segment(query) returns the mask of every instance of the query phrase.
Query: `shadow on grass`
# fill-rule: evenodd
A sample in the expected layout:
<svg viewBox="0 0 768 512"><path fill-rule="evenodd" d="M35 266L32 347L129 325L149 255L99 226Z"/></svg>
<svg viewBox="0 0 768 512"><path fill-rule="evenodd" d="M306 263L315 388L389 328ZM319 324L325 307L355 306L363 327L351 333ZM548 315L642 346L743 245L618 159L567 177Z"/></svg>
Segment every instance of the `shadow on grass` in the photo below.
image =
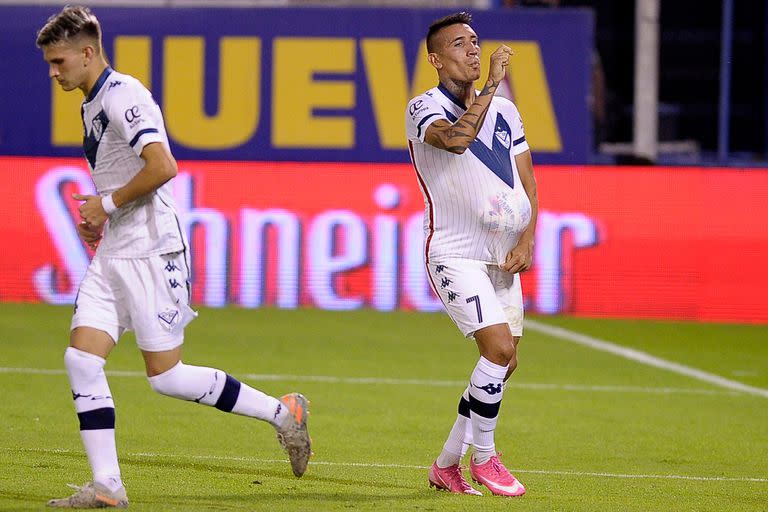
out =
<svg viewBox="0 0 768 512"><path fill-rule="evenodd" d="M120 462L122 467L130 466L172 470L187 470L212 473L240 475L252 481L267 478L272 478L284 481L285 483L298 485L303 482L331 483L341 485L380 489L413 489L413 485L400 484L392 481L374 481L364 478L358 473L359 478L342 478L316 474L313 470L311 463L307 473L299 480L290 473L290 466L287 459L284 464L285 469L272 469L267 467L246 465L241 462L235 465L228 461L226 465L218 463L199 461L189 461L169 460L161 456L144 457L133 455L121 457ZM86 455L76 452L54 452L47 455L52 457L74 459L83 459ZM316 496L318 492L314 489L307 493L307 497ZM289 496L297 497L296 493Z"/></svg>

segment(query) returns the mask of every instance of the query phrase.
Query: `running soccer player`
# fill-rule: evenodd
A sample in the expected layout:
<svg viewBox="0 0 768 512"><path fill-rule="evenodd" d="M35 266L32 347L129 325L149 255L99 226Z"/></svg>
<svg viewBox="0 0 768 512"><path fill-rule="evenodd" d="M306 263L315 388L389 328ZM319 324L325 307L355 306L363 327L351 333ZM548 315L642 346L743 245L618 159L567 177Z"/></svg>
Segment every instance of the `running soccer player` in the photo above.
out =
<svg viewBox="0 0 768 512"><path fill-rule="evenodd" d="M432 287L462 333L476 342L480 355L458 406L458 415L442 451L428 472L430 485L456 493L480 495L464 478L459 464L469 445L474 446L469 468L471 477L496 495L519 496L526 490L501 462L496 451L494 434L506 381L517 365L517 346L523 330L523 305L519 274L531 267L537 211L537 196L531 156L517 107L511 102L494 94L505 75L512 51L503 44L491 54L489 76L482 91L475 91L474 82L480 78L480 46L468 13L462 12L434 21L427 33L428 60L438 73L439 85L409 101L406 113L406 129L411 159L425 200L425 262Z"/></svg>
<svg viewBox="0 0 768 512"><path fill-rule="evenodd" d="M37 42L49 67L49 74L66 91L80 89L86 97L81 107L84 129L84 150L98 195L73 195L81 203L78 233L84 242L97 250L78 291L71 326L70 343L63 356L79 421L81 437L92 472L92 479L70 497L50 500L48 506L68 508L128 507L128 500L121 476L115 443L115 408L103 367L123 331L133 330L145 363L147 377L153 390L162 394L215 407L223 411L253 417L272 424L288 454L295 476L304 474L311 451L307 425L308 402L301 394L291 393L279 399L264 394L220 370L184 364L180 359L185 327L197 315L190 307L188 248L170 190L169 181L177 174L177 165L170 151L161 111L148 90L136 79L111 69L103 52L100 23L87 7L69 6L50 18L38 33Z"/></svg>

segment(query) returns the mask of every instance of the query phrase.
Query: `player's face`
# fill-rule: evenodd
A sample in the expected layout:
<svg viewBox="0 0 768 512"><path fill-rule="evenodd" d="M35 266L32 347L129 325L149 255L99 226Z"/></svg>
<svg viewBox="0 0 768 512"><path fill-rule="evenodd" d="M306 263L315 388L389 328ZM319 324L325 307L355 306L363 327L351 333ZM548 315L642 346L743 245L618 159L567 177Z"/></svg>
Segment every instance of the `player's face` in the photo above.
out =
<svg viewBox="0 0 768 512"><path fill-rule="evenodd" d="M443 67L441 71L454 81L461 82L473 82L480 78L480 50L478 36L470 26L465 24L456 24L443 28L438 34L438 44L436 53Z"/></svg>
<svg viewBox="0 0 768 512"><path fill-rule="evenodd" d="M87 78L87 63L84 49L78 45L68 42L60 42L43 47L43 53L45 61L49 64L49 77L55 79L64 91L70 91L82 87Z"/></svg>

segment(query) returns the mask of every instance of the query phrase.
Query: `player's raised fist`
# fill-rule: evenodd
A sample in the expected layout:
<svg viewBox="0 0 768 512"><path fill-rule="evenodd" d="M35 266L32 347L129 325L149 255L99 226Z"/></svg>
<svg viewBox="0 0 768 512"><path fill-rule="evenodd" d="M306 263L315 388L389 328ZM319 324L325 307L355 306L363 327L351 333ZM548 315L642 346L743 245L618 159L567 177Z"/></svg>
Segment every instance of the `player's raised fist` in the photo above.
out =
<svg viewBox="0 0 768 512"><path fill-rule="evenodd" d="M510 59L513 54L512 49L505 45L501 45L491 54L490 59L489 79L498 84L505 76L507 67Z"/></svg>

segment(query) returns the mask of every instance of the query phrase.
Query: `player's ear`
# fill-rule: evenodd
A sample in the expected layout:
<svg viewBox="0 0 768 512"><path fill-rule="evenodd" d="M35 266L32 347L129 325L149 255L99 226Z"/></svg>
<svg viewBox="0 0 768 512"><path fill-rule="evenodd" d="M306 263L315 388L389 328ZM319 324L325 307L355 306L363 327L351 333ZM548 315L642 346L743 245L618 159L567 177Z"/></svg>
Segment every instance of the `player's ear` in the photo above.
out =
<svg viewBox="0 0 768 512"><path fill-rule="evenodd" d="M84 58L84 64L87 65L93 58L95 54L95 50L93 46L89 44L85 44L87 45L84 45L81 51L83 52Z"/></svg>
<svg viewBox="0 0 768 512"><path fill-rule="evenodd" d="M429 53L427 57L428 61L434 68L438 70L442 68L443 66L442 62L440 60L439 56L435 53Z"/></svg>

